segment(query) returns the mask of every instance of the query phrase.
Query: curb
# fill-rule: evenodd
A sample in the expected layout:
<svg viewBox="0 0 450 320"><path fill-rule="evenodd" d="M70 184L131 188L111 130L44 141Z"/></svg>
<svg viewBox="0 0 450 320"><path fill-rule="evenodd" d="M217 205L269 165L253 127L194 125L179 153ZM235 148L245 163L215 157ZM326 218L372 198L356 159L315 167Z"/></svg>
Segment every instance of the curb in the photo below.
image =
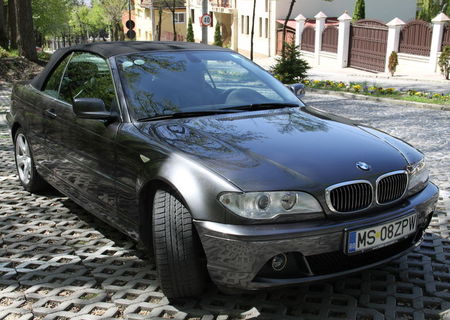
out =
<svg viewBox="0 0 450 320"><path fill-rule="evenodd" d="M311 92L323 94L334 95L350 98L357 100L363 100L377 102L384 102L392 104L417 108L426 109L438 110L445 111L450 111L450 105L445 105L431 104L409 101L392 99L388 98L373 97L369 96L356 94L347 92L342 92L329 90L321 89L310 88L306 87L306 91Z"/></svg>
<svg viewBox="0 0 450 320"><path fill-rule="evenodd" d="M399 77L401 76L396 76L392 77L388 75L379 75L377 74L371 75L351 74L347 74L347 76L352 77L364 77L374 79L394 80L414 82L428 82L442 84L449 84L449 80L437 79L428 79L410 78L409 77L403 78Z"/></svg>

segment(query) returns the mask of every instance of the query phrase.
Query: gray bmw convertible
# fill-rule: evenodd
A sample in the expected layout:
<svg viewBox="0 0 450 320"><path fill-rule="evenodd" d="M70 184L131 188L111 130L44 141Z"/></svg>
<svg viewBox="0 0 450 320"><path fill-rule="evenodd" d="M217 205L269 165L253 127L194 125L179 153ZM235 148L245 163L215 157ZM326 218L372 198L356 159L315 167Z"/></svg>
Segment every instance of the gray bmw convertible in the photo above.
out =
<svg viewBox="0 0 450 320"><path fill-rule="evenodd" d="M400 256L418 246L435 210L439 189L430 181L423 154L408 144L383 132L305 105L300 99L304 91L302 85L285 86L251 61L231 50L194 43L160 42L117 42L88 44L57 50L42 73L29 83L17 85L13 88L11 109L7 118L14 144L18 176L23 187L30 192L37 192L50 185L99 218L133 238L143 242L155 258L162 290L169 297L193 296L201 293L208 277L223 290L254 289L290 285L336 277L378 265Z"/></svg>

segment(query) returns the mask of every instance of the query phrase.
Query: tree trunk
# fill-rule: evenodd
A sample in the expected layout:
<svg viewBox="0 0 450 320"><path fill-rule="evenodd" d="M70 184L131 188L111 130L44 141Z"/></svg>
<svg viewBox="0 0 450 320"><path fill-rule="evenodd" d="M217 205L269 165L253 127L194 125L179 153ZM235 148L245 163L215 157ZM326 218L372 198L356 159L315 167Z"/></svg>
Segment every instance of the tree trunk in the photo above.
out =
<svg viewBox="0 0 450 320"><path fill-rule="evenodd" d="M8 28L10 44L10 49L17 49L17 24L16 19L15 4L16 0L8 0Z"/></svg>
<svg viewBox="0 0 450 320"><path fill-rule="evenodd" d="M34 34L32 14L31 0L16 0L16 10L17 36L17 43L20 55L32 61L38 61L36 50L36 44Z"/></svg>
<svg viewBox="0 0 450 320"><path fill-rule="evenodd" d="M176 23L175 22L175 11L172 12L172 16L173 32L173 41L177 41Z"/></svg>
<svg viewBox="0 0 450 320"><path fill-rule="evenodd" d="M161 37L162 17L163 9L160 5L159 9L159 13L158 30L158 41L161 41Z"/></svg>
<svg viewBox="0 0 450 320"><path fill-rule="evenodd" d="M173 32L174 33L173 36L173 41L177 41L177 37L176 26L175 20L176 4L176 0L173 0L172 15Z"/></svg>
<svg viewBox="0 0 450 320"><path fill-rule="evenodd" d="M287 24L292 13L293 7L295 3L296 0L291 0L291 1L288 13L285 19L284 26L283 24L282 39L282 49L281 53L283 58L285 55L285 44L286 34Z"/></svg>
<svg viewBox="0 0 450 320"><path fill-rule="evenodd" d="M255 20L255 16L256 0L254 0L253 4L252 21L251 38L251 45L250 54L250 58L253 62L254 40L254 30Z"/></svg>
<svg viewBox="0 0 450 320"><path fill-rule="evenodd" d="M4 12L4 7L3 0L0 0L0 46L6 49L8 48L8 41L6 25L6 18Z"/></svg>

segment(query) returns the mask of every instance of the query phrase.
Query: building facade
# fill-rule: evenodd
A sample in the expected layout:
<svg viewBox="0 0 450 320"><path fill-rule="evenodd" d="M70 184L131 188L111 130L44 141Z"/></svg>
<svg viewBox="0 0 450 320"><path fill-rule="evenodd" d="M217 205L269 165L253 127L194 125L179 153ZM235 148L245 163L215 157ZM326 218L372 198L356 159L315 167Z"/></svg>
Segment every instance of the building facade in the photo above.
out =
<svg viewBox="0 0 450 320"><path fill-rule="evenodd" d="M158 40L159 28L161 28L161 36L159 40L164 41L171 41L174 39L173 20L173 14L172 9L167 7L165 2L161 0L136 0L133 5L132 14L132 18L135 22L136 41L154 41ZM184 41L186 34L186 10L183 0L176 2L175 13L175 28L177 36L176 41ZM128 20L128 10L124 14L124 21ZM169 1L170 5L173 2Z"/></svg>
<svg viewBox="0 0 450 320"><path fill-rule="evenodd" d="M250 38L252 27L253 0L208 0L208 7L207 11L213 18L213 24L208 29L208 42L212 44L214 37L214 28L216 23L220 23L225 46L247 55L250 50ZM277 45L277 31L282 27L282 23L286 17L290 4L290 0L256 0L254 31L254 54L264 56L271 56L276 55ZM415 18L417 5L416 0L366 0L366 14L367 18L380 20L387 23L396 16L405 21L409 21ZM356 0L337 0L333 1L317 0L296 0L292 13L291 20L300 14L308 18L313 18L318 12L322 11L329 17L338 17L345 11L352 15ZM202 30L200 20L202 13L202 0L186 0L186 16L192 18L195 41L201 41Z"/></svg>

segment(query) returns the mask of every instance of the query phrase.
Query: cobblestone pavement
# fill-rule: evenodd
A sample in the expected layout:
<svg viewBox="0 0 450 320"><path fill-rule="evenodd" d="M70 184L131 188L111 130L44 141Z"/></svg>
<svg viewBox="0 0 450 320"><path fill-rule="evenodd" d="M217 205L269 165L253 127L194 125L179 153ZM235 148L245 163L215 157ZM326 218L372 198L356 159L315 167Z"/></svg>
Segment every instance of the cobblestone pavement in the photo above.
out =
<svg viewBox="0 0 450 320"><path fill-rule="evenodd" d="M450 319L450 271L449 204L450 148L449 141L450 121L448 112L403 108L396 106L379 107L371 103L358 101L354 103L342 98L310 94L307 99L312 105L374 125L409 141L424 151L428 157L433 177L442 190L439 206L422 246L412 253L382 267L362 272L340 279L285 289L232 296L222 295L212 284L200 298L169 301L160 290L153 261L134 242L119 234L55 191L37 195L23 191L18 182L15 172L11 142L5 125L0 123L0 319L98 319L115 318L138 319L248 319L260 313L260 319L353 319L364 320L395 319Z"/></svg>

